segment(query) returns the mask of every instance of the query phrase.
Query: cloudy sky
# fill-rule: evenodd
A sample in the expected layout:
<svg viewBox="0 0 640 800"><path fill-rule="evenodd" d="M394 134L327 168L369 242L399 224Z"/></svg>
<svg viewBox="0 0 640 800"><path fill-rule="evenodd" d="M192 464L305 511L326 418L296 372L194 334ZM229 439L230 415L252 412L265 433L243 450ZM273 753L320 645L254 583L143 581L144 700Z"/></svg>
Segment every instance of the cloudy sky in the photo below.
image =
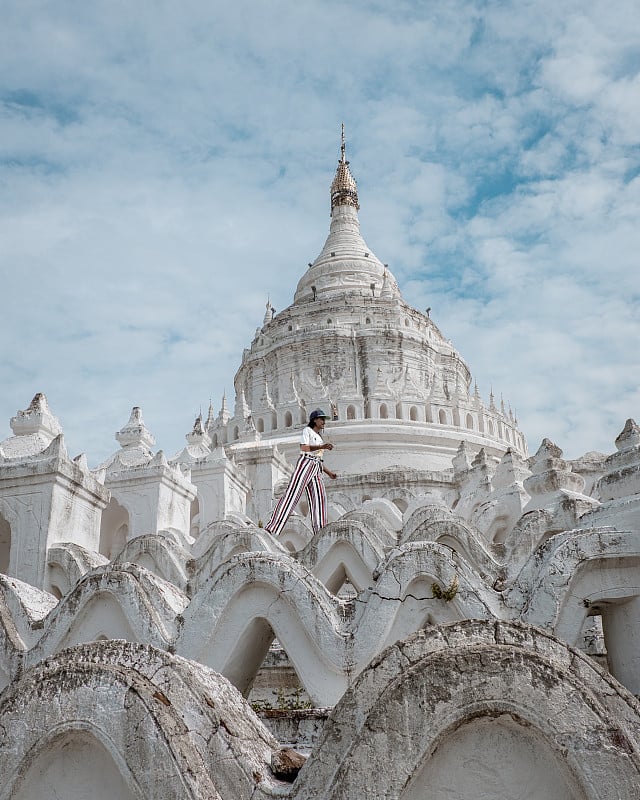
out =
<svg viewBox="0 0 640 800"><path fill-rule="evenodd" d="M640 418L640 275L640 18L637 1L465 0L338 2L331 0L203 0L69 1L3 0L0 44L0 440L11 434L8 420L42 390L63 426L70 455L86 452L93 466L118 448L113 436L138 404L158 446L171 455L180 449L200 407L233 395L233 376L270 299L278 311L291 303L297 280L321 249L328 230L329 188L339 153L340 122L346 125L348 155L360 191L362 233L375 254L390 265L408 302L430 314L466 359L485 399L491 389L515 410L532 452L547 435L572 459L591 449L609 453L627 417Z"/></svg>

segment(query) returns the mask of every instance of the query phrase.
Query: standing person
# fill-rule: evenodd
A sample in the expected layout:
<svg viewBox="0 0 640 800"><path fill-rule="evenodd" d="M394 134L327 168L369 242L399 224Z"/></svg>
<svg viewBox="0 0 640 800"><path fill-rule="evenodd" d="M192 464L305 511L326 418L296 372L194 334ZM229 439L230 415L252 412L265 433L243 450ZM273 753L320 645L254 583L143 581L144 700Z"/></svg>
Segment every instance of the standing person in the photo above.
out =
<svg viewBox="0 0 640 800"><path fill-rule="evenodd" d="M333 444L324 442L321 435L328 415L319 408L311 412L308 425L304 429L301 435L300 444L301 453L297 461L285 493L278 502L264 529L275 536L279 535L305 490L308 498L313 532L315 533L327 523L327 508L326 495L322 473L326 474L333 480L337 475L325 466L323 460L324 450L333 450Z"/></svg>

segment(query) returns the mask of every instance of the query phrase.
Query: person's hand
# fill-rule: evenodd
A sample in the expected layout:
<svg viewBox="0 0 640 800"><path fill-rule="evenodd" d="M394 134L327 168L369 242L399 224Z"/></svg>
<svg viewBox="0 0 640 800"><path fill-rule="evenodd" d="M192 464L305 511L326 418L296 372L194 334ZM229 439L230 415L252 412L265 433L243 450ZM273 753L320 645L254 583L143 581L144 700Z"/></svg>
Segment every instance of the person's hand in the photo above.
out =
<svg viewBox="0 0 640 800"><path fill-rule="evenodd" d="M330 443L326 443L324 444L323 444L321 449L323 449L332 450L334 446Z"/></svg>
<svg viewBox="0 0 640 800"><path fill-rule="evenodd" d="M329 471L327 469L327 473L331 479L335 479L337 478L337 474L335 472Z"/></svg>

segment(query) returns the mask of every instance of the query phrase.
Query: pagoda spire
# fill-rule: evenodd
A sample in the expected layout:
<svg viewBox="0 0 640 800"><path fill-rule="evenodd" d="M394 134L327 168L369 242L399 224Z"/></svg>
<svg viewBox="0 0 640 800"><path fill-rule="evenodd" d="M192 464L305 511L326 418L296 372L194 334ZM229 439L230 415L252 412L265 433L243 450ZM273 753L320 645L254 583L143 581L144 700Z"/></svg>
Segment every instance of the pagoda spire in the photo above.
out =
<svg viewBox="0 0 640 800"><path fill-rule="evenodd" d="M331 185L331 209L332 215L336 206L345 205L353 206L357 211L360 208L358 198L356 182L351 173L349 167L349 162L346 158L346 149L344 129L344 123L342 123L341 134L341 154L335 176Z"/></svg>
<svg viewBox="0 0 640 800"><path fill-rule="evenodd" d="M228 409L226 397L226 389L223 393L222 401L222 405L219 413L218 418L222 424L226 424L230 418L230 414Z"/></svg>
<svg viewBox="0 0 640 800"><path fill-rule="evenodd" d="M270 302L270 298L268 297L266 305L266 310L263 321L263 326L267 325L273 318L275 310Z"/></svg>
<svg viewBox="0 0 640 800"><path fill-rule="evenodd" d="M206 419L205 428L207 432L213 427L215 420L215 415L213 405L210 397L207 420Z"/></svg>
<svg viewBox="0 0 640 800"><path fill-rule="evenodd" d="M358 215L359 203L356 183L350 171L347 158L343 126L341 139L340 158L331 186L331 216L329 233L321 252L299 281L294 298L294 304L312 302L345 295L346 290L368 297L380 297L386 269L361 236ZM401 297L395 279L387 270L386 281L394 297Z"/></svg>

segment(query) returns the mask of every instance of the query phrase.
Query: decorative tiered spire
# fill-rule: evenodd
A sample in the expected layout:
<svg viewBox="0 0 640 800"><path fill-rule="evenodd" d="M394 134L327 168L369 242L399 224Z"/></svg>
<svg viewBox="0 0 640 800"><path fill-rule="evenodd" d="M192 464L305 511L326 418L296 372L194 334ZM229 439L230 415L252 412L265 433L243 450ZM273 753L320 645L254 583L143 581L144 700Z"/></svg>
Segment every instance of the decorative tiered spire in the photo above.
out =
<svg viewBox="0 0 640 800"><path fill-rule="evenodd" d="M191 447L190 455L203 456L209 454L211 447L211 439L206 429L206 425L203 422L202 412L196 418L192 431L186 435L186 441Z"/></svg>
<svg viewBox="0 0 640 800"><path fill-rule="evenodd" d="M214 424L215 420L215 415L213 405L211 399L210 399L207 419L205 425L205 429L207 432L210 431Z"/></svg>
<svg viewBox="0 0 640 800"><path fill-rule="evenodd" d="M346 150L344 130L344 123L342 123L341 140L341 155L334 179L331 185L331 212L336 206L343 205L349 205L354 206L358 211L359 205L356 182L349 169L349 162L346 158Z"/></svg>
<svg viewBox="0 0 640 800"><path fill-rule="evenodd" d="M49 442L62 431L59 421L50 411L46 397L43 393L36 393L27 410L20 410L10 421L11 428L16 436L21 435L38 434L46 438Z"/></svg>
<svg viewBox="0 0 640 800"><path fill-rule="evenodd" d="M199 436L205 433L203 425L202 413L200 412L196 418L192 432L193 433Z"/></svg>
<svg viewBox="0 0 640 800"><path fill-rule="evenodd" d="M243 388L240 393L236 395L236 402L234 412L234 417L238 419L242 419L246 420L251 415L251 411L246 399L245 392Z"/></svg>
<svg viewBox="0 0 640 800"><path fill-rule="evenodd" d="M383 282L380 294L380 297L384 299L392 299L394 296L394 287L391 282L390 275L385 264L385 268L383 276Z"/></svg>
<svg viewBox="0 0 640 800"><path fill-rule="evenodd" d="M615 444L618 451L622 451L640 444L640 428L633 419L627 419L627 420L623 429L616 439Z"/></svg>
<svg viewBox="0 0 640 800"><path fill-rule="evenodd" d="M218 416L218 420L224 425L227 423L231 416L228 409L226 397L226 392L227 391L223 392L222 405Z"/></svg>
<svg viewBox="0 0 640 800"><path fill-rule="evenodd" d="M294 298L294 304L323 301L332 296L344 296L346 292L359 294L363 297L379 298L384 279L385 266L375 255L361 236L358 215L359 204L356 182L351 174L345 151L344 127L343 127L340 159L331 187L331 216L330 231L321 252L302 277L298 284ZM391 291L393 295L389 300L401 297L394 276L388 271L386 292Z"/></svg>
<svg viewBox="0 0 640 800"><path fill-rule="evenodd" d="M28 458L39 454L54 455L52 448L65 448L62 444L62 429L58 419L50 411L45 395L41 393L36 393L27 409L18 411L16 416L12 417L10 423L14 436L0 442L0 462L4 459L17 459Z"/></svg>
<svg viewBox="0 0 640 800"><path fill-rule="evenodd" d="M271 303L269 297L266 304L266 310L263 321L263 325L267 325L273 318L275 310Z"/></svg>
<svg viewBox="0 0 640 800"><path fill-rule="evenodd" d="M140 407L133 407L128 423L115 434L115 437L123 449L128 448L136 448L148 451L148 455L151 456L151 447L156 444L154 437L146 427L142 415L142 411Z"/></svg>

